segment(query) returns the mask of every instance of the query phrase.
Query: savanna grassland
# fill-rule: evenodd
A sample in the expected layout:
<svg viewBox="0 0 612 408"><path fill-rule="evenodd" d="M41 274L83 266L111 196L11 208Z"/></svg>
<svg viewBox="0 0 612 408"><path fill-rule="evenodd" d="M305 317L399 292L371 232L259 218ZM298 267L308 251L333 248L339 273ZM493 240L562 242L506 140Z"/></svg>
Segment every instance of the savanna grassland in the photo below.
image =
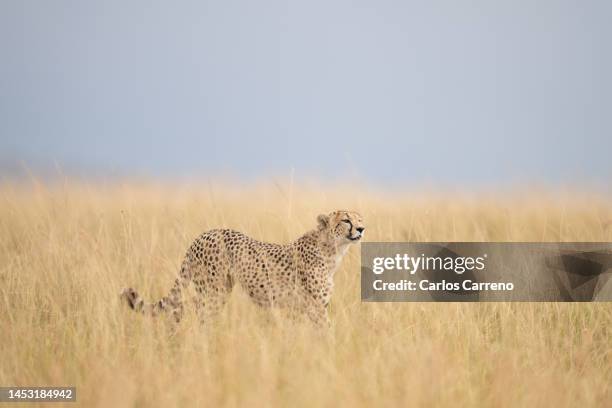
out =
<svg viewBox="0 0 612 408"><path fill-rule="evenodd" d="M365 241L612 241L612 198L567 192L537 193L527 190L493 194L383 193L356 187L293 186L289 183L229 187L212 183L172 186L133 182L110 184L7 182L0 184L0 386L77 386L78 406L96 407L275 406L524 406L585 407L612 406L612 303L582 304L539 303L443 304L424 303L386 304L360 303L359 246L352 247L335 278L336 288L330 310L332 326L328 332L314 329L309 323L258 310L236 288L227 307L215 323L202 328L190 314L175 331L162 319L147 319L128 310L117 297L124 286L134 286L148 300L158 299L168 291L190 242L203 231L218 227L232 227L263 241L288 242L313 227L318 213L340 208L361 211L367 226Z"/></svg>

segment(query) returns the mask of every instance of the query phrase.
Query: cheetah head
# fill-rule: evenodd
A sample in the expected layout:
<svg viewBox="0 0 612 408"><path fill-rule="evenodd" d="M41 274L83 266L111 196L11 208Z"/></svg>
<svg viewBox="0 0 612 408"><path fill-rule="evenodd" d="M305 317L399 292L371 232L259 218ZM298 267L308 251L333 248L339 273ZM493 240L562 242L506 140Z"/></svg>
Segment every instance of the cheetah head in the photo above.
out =
<svg viewBox="0 0 612 408"><path fill-rule="evenodd" d="M318 225L319 230L330 234L337 244L343 244L356 243L362 238L365 229L361 215L352 211L335 211L327 215L323 214L317 217Z"/></svg>

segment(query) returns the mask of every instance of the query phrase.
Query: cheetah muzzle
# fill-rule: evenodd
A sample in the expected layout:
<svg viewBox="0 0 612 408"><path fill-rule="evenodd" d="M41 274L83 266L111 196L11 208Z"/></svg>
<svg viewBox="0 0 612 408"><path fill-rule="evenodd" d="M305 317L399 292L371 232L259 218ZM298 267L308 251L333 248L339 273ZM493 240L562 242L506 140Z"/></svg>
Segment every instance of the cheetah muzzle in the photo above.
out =
<svg viewBox="0 0 612 408"><path fill-rule="evenodd" d="M260 242L234 230L226 229L217 229L206 232L199 236L188 249L178 275L168 295L153 303L146 303L133 288L125 288L120 296L132 310L154 316L164 313L170 314L178 323L184 315L184 291L192 284L196 292L195 307L201 322L215 315L222 309L236 282L246 292L251 300L261 306L294 307L306 314L317 324L329 323L327 307L331 299L333 288L333 277L349 246L361 240L365 229L360 214L349 211L337 211L317 217L318 226L291 243L284 245Z"/></svg>

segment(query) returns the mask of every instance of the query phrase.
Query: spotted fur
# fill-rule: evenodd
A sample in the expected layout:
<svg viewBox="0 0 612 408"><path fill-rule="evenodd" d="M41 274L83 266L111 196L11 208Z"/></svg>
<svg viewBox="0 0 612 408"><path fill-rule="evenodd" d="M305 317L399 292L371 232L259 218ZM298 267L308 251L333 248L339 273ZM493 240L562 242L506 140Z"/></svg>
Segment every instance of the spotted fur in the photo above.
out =
<svg viewBox="0 0 612 408"><path fill-rule="evenodd" d="M133 310L154 316L163 313L170 313L178 323L182 318L185 304L184 293L189 285L193 285L196 293L195 302L196 310L203 321L216 314L221 310L236 282L255 303L261 306L292 306L305 313L316 323L329 323L327 308L333 292L333 276L350 244L358 242L362 238L364 229L362 218L357 212L336 211L326 215L317 216L318 228L308 232L293 242L285 245L260 242L240 232L228 229L218 229L205 232L194 241L187 252L178 276L168 294L155 303L147 303L131 288L124 289L121 296Z"/></svg>

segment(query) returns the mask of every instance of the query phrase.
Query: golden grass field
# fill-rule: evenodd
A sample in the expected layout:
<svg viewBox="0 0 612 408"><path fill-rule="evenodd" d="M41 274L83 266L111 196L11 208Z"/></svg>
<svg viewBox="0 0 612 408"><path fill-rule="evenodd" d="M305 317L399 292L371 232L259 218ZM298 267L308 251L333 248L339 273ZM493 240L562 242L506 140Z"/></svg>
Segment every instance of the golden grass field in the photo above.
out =
<svg viewBox="0 0 612 408"><path fill-rule="evenodd" d="M521 190L510 192L462 194L382 192L356 186L340 188L284 183L227 187L222 184L207 183L176 186L142 183L89 184L71 182L44 184L36 183L0 183L0 386L77 386L78 406L94 407L279 406L514 406L595 407L612 406L612 303L584 304L522 303L435 304L431 303L377 304L360 302L359 247L352 247L336 277L336 288L331 306L332 328L328 331L315 330L308 322L296 321L255 308L237 289L217 323L203 328L189 315L173 333L163 319L147 319L127 309L117 298L123 286L133 286L148 300L157 300L169 289L188 245L200 232L217 227L232 227L264 241L288 242L315 226L315 215L341 207L362 212L367 226L365 241L612 241L612 199L601 195Z"/></svg>

